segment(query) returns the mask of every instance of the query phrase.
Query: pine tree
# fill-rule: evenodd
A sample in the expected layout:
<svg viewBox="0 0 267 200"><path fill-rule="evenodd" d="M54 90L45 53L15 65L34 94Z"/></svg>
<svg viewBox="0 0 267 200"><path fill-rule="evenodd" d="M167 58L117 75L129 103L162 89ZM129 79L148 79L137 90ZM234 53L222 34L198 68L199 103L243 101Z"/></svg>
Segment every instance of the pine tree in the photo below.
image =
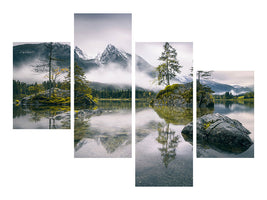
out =
<svg viewBox="0 0 267 200"><path fill-rule="evenodd" d="M86 78L85 74L82 68L77 65L77 63L75 63L74 70L74 81L75 79L74 86L74 96L75 104L89 104L96 105L95 100L92 95L92 91L90 87L89 86L89 82Z"/></svg>
<svg viewBox="0 0 267 200"><path fill-rule="evenodd" d="M158 83L159 85L163 84L166 85L170 85L170 80L174 78L176 75L176 73L180 73L181 72L180 69L182 66L180 66L178 61L176 57L177 57L177 53L175 48L174 48L167 42L166 42L163 47L164 47L164 50L159 58L160 61L163 61L163 63L159 65L156 69L156 70L158 74Z"/></svg>
<svg viewBox="0 0 267 200"><path fill-rule="evenodd" d="M200 80L201 78L204 79L209 79L210 78L213 71L197 71L197 74L198 78L197 80L200 84Z"/></svg>

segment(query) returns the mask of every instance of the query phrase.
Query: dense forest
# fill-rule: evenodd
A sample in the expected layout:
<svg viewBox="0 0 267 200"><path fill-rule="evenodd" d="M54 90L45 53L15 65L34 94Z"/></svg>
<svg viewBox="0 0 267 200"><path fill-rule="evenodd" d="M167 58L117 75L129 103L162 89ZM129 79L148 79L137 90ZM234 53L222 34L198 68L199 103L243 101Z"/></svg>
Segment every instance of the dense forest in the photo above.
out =
<svg viewBox="0 0 267 200"><path fill-rule="evenodd" d="M100 99L107 99L105 98L112 99L112 98L119 99L130 99L131 97L131 93L132 93L131 89L110 89L104 88L106 89L102 89L96 90L97 89L92 89L92 96L93 96Z"/></svg>
<svg viewBox="0 0 267 200"><path fill-rule="evenodd" d="M22 82L18 80L13 80L13 100L20 100L27 96L32 95L37 95L40 93L45 92L43 93L48 92L49 88L50 88L49 83L49 81L44 81L40 84L36 83L38 82L32 83L28 83ZM59 82L53 83L53 87L56 88L63 90L70 90L70 83L66 81L62 82ZM56 90L53 92L56 93Z"/></svg>
<svg viewBox="0 0 267 200"><path fill-rule="evenodd" d="M214 95L214 98L217 99L228 99L226 100L237 99L252 100L254 99L254 92L248 92L244 94L234 95L230 92L225 92L225 94L219 95Z"/></svg>

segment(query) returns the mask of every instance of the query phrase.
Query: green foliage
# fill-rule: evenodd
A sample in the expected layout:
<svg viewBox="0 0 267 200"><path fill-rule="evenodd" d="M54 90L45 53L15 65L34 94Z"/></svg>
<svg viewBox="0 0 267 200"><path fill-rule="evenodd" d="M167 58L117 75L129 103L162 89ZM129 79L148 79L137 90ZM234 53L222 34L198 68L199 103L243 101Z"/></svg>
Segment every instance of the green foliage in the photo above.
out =
<svg viewBox="0 0 267 200"><path fill-rule="evenodd" d="M179 100L180 104L185 104L183 103L190 105L193 101L193 92L192 83L187 83L189 84L174 84L166 86L164 90L159 91L159 92L156 96L156 100L161 102L160 103L160 104L171 105L176 105Z"/></svg>
<svg viewBox="0 0 267 200"><path fill-rule="evenodd" d="M244 101L248 102L249 101L254 102L254 92L248 92L244 94L237 95L233 95L229 92L227 92L223 95L214 95L214 97L216 100L217 101L232 101L237 102L243 104L244 104Z"/></svg>
<svg viewBox="0 0 267 200"><path fill-rule="evenodd" d="M65 90L70 90L71 75L71 71L69 70L68 69L68 73L65 77L63 83L62 81L62 85L61 88Z"/></svg>
<svg viewBox="0 0 267 200"><path fill-rule="evenodd" d="M95 104L95 100L92 95L92 91L90 87L89 86L89 82L90 81L86 80L85 74L82 68L77 65L77 63L75 63L74 74L75 83L74 84L74 93L75 103L76 105L81 104L91 105Z"/></svg>
<svg viewBox="0 0 267 200"><path fill-rule="evenodd" d="M225 92L225 96L224 94L225 99L232 99L233 97L232 93L230 92Z"/></svg>
<svg viewBox="0 0 267 200"><path fill-rule="evenodd" d="M254 98L254 92L249 92L244 95L244 99L249 99Z"/></svg>
<svg viewBox="0 0 267 200"><path fill-rule="evenodd" d="M45 95L44 94L49 90L49 82L47 81L45 81L40 84L34 83L35 84L30 84L22 82L21 82L18 80L13 80L13 100L21 100L25 97L32 95L38 96L36 95L41 94ZM54 89L55 95L56 95L60 96L61 95L56 93L60 90L66 90L68 91L64 92L64 96L70 96L70 92L66 92L69 91L69 87L65 87L64 82L57 82L56 84L57 88Z"/></svg>
<svg viewBox="0 0 267 200"><path fill-rule="evenodd" d="M180 68L183 66L180 66L178 61L176 57L177 57L177 54L176 49L174 49L167 41L164 45L164 50L162 53L162 54L159 59L161 61L163 61L156 69L158 75L157 80L159 85L163 84L166 85L170 85L170 80L174 78L176 75L176 73L180 73Z"/></svg>
<svg viewBox="0 0 267 200"><path fill-rule="evenodd" d="M198 108L197 111L197 118L207 114L211 114L214 113L214 107L205 107L201 108Z"/></svg>
<svg viewBox="0 0 267 200"><path fill-rule="evenodd" d="M184 93L181 94L184 99L185 99L185 102L189 103L193 103L193 88L192 86L189 90L185 90Z"/></svg>
<svg viewBox="0 0 267 200"><path fill-rule="evenodd" d="M201 78L204 79L209 79L210 78L213 71L197 71L197 76L198 80L197 78L198 82L200 82Z"/></svg>
<svg viewBox="0 0 267 200"><path fill-rule="evenodd" d="M62 97L59 97L55 95L52 95L51 98L48 97L44 95L38 95L33 97L29 100L30 105L31 104L36 104L36 103L44 105L69 105L70 103L70 97L65 97L67 98Z"/></svg>
<svg viewBox="0 0 267 200"><path fill-rule="evenodd" d="M169 163L173 161L175 159L176 155L176 149L178 145L179 140L179 136L175 134L175 131L170 128L168 122L166 125L162 123L163 124L159 123L158 126L158 136L156 139L159 144L161 144L161 146L159 149L160 153L161 151L162 160L164 164L165 167L168 168Z"/></svg>
<svg viewBox="0 0 267 200"><path fill-rule="evenodd" d="M198 81L197 84L197 103L198 107L201 107L202 105L206 105L206 107L213 107L214 105L214 96L213 98L212 93L214 93L214 92L210 87L203 85Z"/></svg>
<svg viewBox="0 0 267 200"><path fill-rule="evenodd" d="M111 98L118 99L131 99L131 95L132 91L131 89L115 89L103 88L105 89L101 89L95 90L97 89L92 89L92 96L97 97L95 98L108 99L113 99Z"/></svg>
<svg viewBox="0 0 267 200"><path fill-rule="evenodd" d="M180 88L184 88L184 85L180 84L173 84L171 85L167 85L165 88L165 89L159 91L159 92L156 96L157 99L163 99L164 97L168 97L167 98L173 93L175 92L173 91L180 89Z"/></svg>
<svg viewBox="0 0 267 200"><path fill-rule="evenodd" d="M203 126L203 127L205 130L208 129L209 125L210 127L211 122L206 122L208 123L204 123Z"/></svg>
<svg viewBox="0 0 267 200"><path fill-rule="evenodd" d="M160 118L164 119L166 123L171 123L177 125L185 125L189 123L193 120L193 112L192 108L184 107L180 107L162 106L154 106L153 108L156 112Z"/></svg>

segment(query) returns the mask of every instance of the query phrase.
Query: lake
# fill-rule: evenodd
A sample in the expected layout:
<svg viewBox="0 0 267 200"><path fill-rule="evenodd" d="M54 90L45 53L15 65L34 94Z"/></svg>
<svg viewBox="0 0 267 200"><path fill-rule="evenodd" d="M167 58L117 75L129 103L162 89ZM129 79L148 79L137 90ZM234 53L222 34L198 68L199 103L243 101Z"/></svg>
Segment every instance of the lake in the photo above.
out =
<svg viewBox="0 0 267 200"><path fill-rule="evenodd" d="M99 101L97 107L91 108L83 108L75 109L75 124L74 128L75 136L74 140L75 146L75 157L78 158L113 158L111 157L120 158L131 158L131 136L132 122L131 101Z"/></svg>
<svg viewBox="0 0 267 200"><path fill-rule="evenodd" d="M181 131L186 124L192 121L193 116L193 112L191 108L177 108L164 106L160 106L152 108L137 102L136 105L136 186L193 186L193 151L192 140L183 137Z"/></svg>
<svg viewBox="0 0 267 200"><path fill-rule="evenodd" d="M209 113L219 113L228 116L229 118L238 120L243 126L251 132L251 134L249 135L253 142L254 142L254 103L250 102L244 102L240 103L228 101L221 101L215 103L214 109L210 109L204 108L205 109L198 108L198 117ZM254 156L254 144L249 147L246 151L239 153L232 153L213 148L208 145L198 144L197 145L197 157L225 157L227 158L232 157L249 158L253 158Z"/></svg>
<svg viewBox="0 0 267 200"><path fill-rule="evenodd" d="M16 129L70 129L70 107L68 106L41 106L27 105L29 106L21 105L13 105L13 128Z"/></svg>

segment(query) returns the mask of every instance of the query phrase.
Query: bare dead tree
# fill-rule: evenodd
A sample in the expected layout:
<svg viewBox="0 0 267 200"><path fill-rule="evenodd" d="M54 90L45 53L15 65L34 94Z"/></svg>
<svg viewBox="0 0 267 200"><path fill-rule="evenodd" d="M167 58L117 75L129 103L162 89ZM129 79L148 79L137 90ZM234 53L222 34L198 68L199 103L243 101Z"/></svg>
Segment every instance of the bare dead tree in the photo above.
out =
<svg viewBox="0 0 267 200"><path fill-rule="evenodd" d="M43 61L41 61L46 63L44 63L38 64L33 66L35 72L47 72L48 70L48 78L49 94L49 98L51 98L52 92L52 77L53 69L52 62L55 61L63 61L65 60L58 59L53 57L53 42L51 42L47 44L44 44L48 51L48 58L47 60ZM47 64L47 61L48 59L48 62ZM54 93L54 90L53 91Z"/></svg>

